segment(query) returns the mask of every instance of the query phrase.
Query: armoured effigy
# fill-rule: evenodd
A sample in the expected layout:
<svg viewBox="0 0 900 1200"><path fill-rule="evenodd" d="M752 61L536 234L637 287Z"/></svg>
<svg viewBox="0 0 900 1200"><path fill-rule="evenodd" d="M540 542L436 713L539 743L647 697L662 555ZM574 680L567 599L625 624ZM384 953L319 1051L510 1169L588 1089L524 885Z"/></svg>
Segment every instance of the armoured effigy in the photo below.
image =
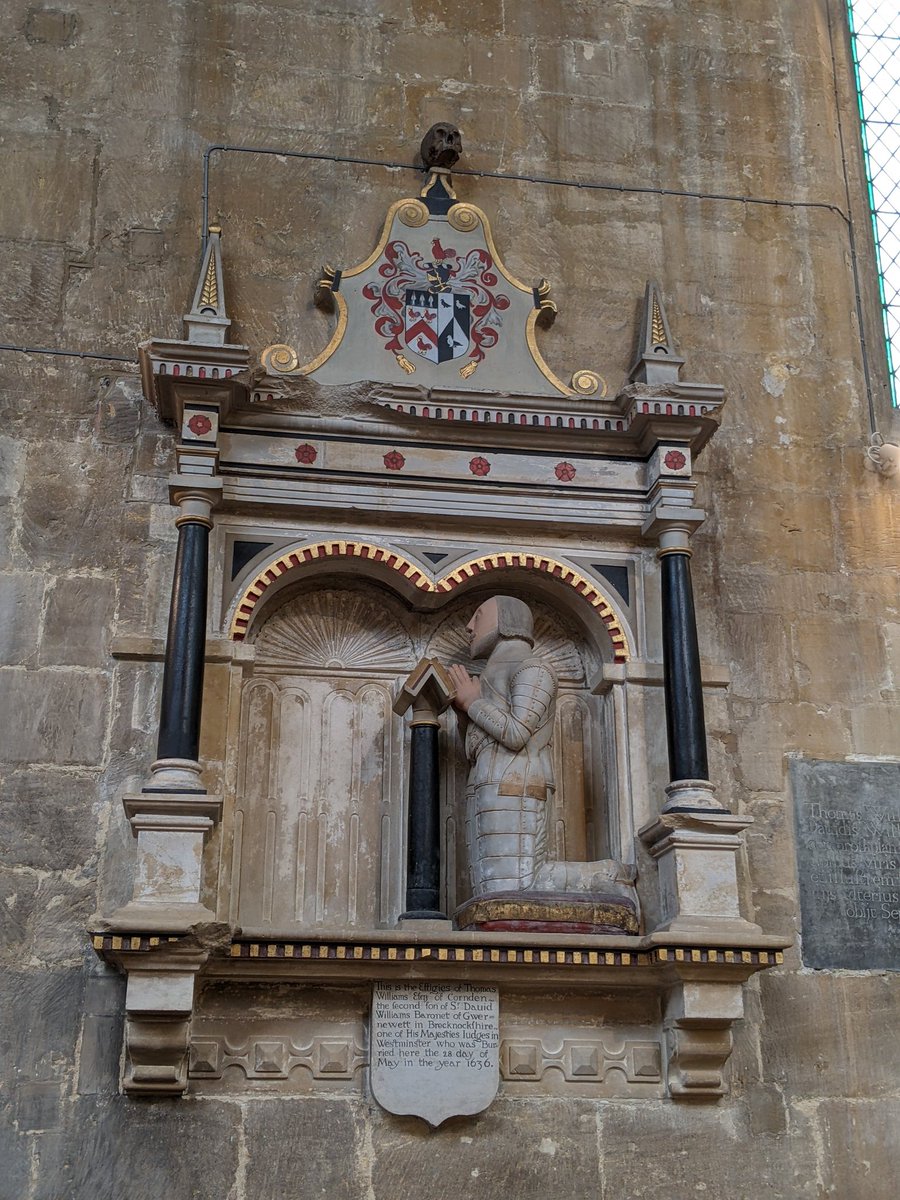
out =
<svg viewBox="0 0 900 1200"><path fill-rule="evenodd" d="M482 676L473 679L460 665L450 669L458 693L455 700L470 766L466 800L466 841L473 896L529 889L547 858L547 809L555 785L550 747L554 724L557 684L555 673L547 661L533 654L533 617L526 603L510 596L496 596L481 604L468 626L472 658L488 658Z"/></svg>

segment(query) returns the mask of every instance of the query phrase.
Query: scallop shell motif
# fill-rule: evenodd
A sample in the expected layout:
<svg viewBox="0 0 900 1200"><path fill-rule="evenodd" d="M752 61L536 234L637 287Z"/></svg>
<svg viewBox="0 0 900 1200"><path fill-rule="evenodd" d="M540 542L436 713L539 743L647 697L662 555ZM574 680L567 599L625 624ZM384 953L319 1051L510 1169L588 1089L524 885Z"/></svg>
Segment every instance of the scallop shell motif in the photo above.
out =
<svg viewBox="0 0 900 1200"><path fill-rule="evenodd" d="M584 686L586 673L583 658L570 637L560 630L560 624L543 606L532 602L531 606L535 617L535 654L548 660L556 672L560 683ZM483 663L477 664L468 657L469 641L464 629L471 611L465 609L465 615L452 614L438 627L431 639L426 654L442 662L448 663L459 662L470 671L479 672L483 669Z"/></svg>
<svg viewBox="0 0 900 1200"><path fill-rule="evenodd" d="M414 665L416 656L410 638L391 612L379 598L342 590L323 590L299 596L278 610L265 622L256 639L257 661L314 669L342 669L407 672Z"/></svg>

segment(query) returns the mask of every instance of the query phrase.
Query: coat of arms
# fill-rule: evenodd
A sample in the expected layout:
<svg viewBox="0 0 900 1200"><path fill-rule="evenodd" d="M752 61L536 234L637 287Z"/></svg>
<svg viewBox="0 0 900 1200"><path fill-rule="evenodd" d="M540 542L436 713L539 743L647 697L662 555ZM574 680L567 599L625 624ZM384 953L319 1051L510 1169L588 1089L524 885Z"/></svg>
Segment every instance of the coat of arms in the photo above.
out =
<svg viewBox="0 0 900 1200"><path fill-rule="evenodd" d="M263 368L274 375L306 375L327 386L364 380L387 387L381 404L429 417L433 406L410 394L411 385L444 397L514 395L534 397L605 394L606 384L593 370L578 370L569 385L557 376L539 351L536 330L550 325L557 311L545 279L529 285L516 278L501 262L486 214L472 203L458 201L450 171L460 154L460 134L455 128L439 122L423 139L422 158L426 177L417 196L398 199L389 207L377 246L365 260L349 269L326 265L316 287L316 306L338 316L328 344L313 358L302 364L295 348L282 342L267 347L260 356ZM458 403L446 407L451 420ZM478 404L484 420L488 409Z"/></svg>
<svg viewBox="0 0 900 1200"><path fill-rule="evenodd" d="M362 294L370 301L376 333L385 340L385 348L399 357L405 349L438 365L468 355L473 367L484 358L485 351L497 343L502 325L502 312L510 306L508 297L495 291L499 281L490 255L484 248L474 248L464 255L451 248L445 248L436 236L433 240L430 261L400 240L391 241L385 247L384 260L378 272L384 282L366 284Z"/></svg>

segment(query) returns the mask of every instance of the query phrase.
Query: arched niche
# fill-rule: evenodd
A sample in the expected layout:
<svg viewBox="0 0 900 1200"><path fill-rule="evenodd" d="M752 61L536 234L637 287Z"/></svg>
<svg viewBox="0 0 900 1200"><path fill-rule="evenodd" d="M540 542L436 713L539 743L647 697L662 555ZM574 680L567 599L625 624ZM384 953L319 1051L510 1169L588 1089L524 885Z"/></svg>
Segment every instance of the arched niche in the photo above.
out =
<svg viewBox="0 0 900 1200"><path fill-rule="evenodd" d="M592 694L603 663L615 654L604 623L570 588L537 572L509 569L446 593L437 606L412 603L421 596L400 596L384 579L332 563L330 572L320 570L281 586L257 610L247 637L256 650L242 684L237 744L230 748L235 783L229 915L240 927L261 933L300 928L369 928L394 924L403 907L409 729L391 710L398 685L422 656L468 664L465 626L474 608L492 593L515 594L530 604L535 616L536 651L552 661L560 681L554 749L557 785L551 822L553 854L571 860L621 856L615 723L607 697ZM460 822L467 770L452 711L441 722L444 911L451 911L469 895Z"/></svg>

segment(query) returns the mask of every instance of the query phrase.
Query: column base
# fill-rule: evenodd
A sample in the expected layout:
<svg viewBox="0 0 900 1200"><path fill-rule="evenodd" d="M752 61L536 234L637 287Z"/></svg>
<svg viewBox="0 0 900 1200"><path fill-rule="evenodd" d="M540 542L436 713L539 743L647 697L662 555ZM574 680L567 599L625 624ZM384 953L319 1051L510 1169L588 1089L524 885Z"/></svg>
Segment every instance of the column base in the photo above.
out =
<svg viewBox="0 0 900 1200"><path fill-rule="evenodd" d="M205 794L207 789L203 786L200 763L194 760L175 758L159 758L151 765L151 774L141 789L142 793L178 793Z"/></svg>
<svg viewBox="0 0 900 1200"><path fill-rule="evenodd" d="M397 928L426 936L441 936L452 930L453 926L450 918L440 913L429 914L423 910L419 912L402 913L397 922Z"/></svg>
<svg viewBox="0 0 900 1200"><path fill-rule="evenodd" d="M694 810L682 812L664 810L659 817L642 828L638 834L658 868L660 903L660 922L653 933L717 936L760 933L759 927L744 920L740 911L736 858L741 845L740 834L753 819L717 810Z"/></svg>
<svg viewBox="0 0 900 1200"><path fill-rule="evenodd" d="M715 799L715 787L710 781L699 779L684 779L671 781L665 788L667 798L661 813L696 812L728 813L730 812Z"/></svg>

